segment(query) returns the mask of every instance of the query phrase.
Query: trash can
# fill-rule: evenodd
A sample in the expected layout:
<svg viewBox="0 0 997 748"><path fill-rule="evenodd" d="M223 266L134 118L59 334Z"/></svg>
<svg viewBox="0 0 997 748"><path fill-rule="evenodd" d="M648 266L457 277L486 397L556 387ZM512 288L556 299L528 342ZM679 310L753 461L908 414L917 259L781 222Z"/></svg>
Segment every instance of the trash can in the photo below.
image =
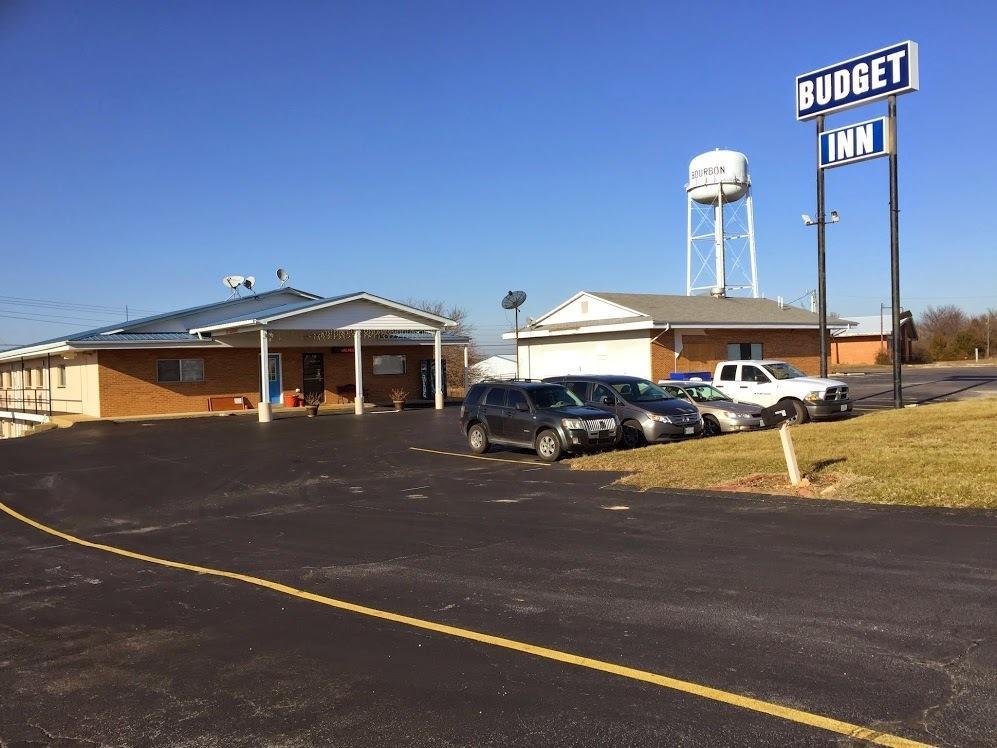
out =
<svg viewBox="0 0 997 748"><path fill-rule="evenodd" d="M298 407L300 404L300 398L298 394L294 392L286 392L283 397L283 402L284 406L289 407Z"/></svg>

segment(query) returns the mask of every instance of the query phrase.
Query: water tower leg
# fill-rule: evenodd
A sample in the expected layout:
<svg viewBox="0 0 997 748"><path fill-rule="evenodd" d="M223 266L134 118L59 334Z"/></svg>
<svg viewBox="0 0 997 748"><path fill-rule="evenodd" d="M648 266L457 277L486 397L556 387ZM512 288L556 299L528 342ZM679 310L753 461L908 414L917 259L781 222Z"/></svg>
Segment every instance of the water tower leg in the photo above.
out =
<svg viewBox="0 0 997 748"><path fill-rule="evenodd" d="M753 213L753 203L751 191L751 187L749 186L746 197L746 205L748 229L748 235L751 275L752 297L759 298L759 292L757 272L756 252L755 231Z"/></svg>
<svg viewBox="0 0 997 748"><path fill-rule="evenodd" d="M723 201L722 184L715 208L715 264L716 286L722 293L726 288L725 265L724 224Z"/></svg>
<svg viewBox="0 0 997 748"><path fill-rule="evenodd" d="M693 232L692 219L694 207L692 198L687 194L687 296L692 296L692 274L693 252Z"/></svg>

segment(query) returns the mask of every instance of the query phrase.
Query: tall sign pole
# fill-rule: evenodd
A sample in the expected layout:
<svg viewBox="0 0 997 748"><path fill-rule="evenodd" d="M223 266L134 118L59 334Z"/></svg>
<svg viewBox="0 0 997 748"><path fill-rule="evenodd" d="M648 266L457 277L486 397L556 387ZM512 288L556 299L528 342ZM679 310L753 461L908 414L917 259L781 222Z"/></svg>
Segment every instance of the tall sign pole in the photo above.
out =
<svg viewBox="0 0 997 748"><path fill-rule="evenodd" d="M892 364L894 399L894 407L903 408L902 377L902 343L900 315L899 223L898 172L897 109L896 96L891 94L888 98L888 115L890 134L889 173L891 258L892 349Z"/></svg>
<svg viewBox="0 0 997 748"><path fill-rule="evenodd" d="M816 184L817 202L817 258L818 280L817 294L818 298L819 333L820 338L819 347L820 364L819 369L821 378L826 378L828 374L828 354L827 350L828 340L827 326L826 279L826 262L825 177L821 162L821 143L825 122L824 114L816 117L817 149L817 180Z"/></svg>
<svg viewBox="0 0 997 748"><path fill-rule="evenodd" d="M804 216L805 224L816 224L818 235L818 305L820 336L821 377L827 376L827 322L825 246L825 206L824 169L885 156L889 158L890 236L892 319L892 362L895 408L903 407L902 386L902 349L900 323L898 160L897 133L897 95L919 90L918 45L912 41L905 41L796 76L796 118L801 121L816 119L817 139L817 211L816 222ZM825 131L825 115L887 99L888 116ZM838 219L836 214L832 213L832 222Z"/></svg>

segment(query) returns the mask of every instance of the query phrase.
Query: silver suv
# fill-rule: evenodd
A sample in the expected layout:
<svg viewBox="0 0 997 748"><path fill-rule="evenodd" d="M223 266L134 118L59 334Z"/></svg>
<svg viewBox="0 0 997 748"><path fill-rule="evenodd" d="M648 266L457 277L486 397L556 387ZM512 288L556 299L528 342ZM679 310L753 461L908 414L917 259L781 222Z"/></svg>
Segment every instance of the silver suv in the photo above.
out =
<svg viewBox="0 0 997 748"><path fill-rule="evenodd" d="M580 375L546 378L545 382L562 384L588 405L613 412L622 424L622 442L624 447L633 448L649 443L659 443L699 437L703 430L703 421L696 407L684 400L673 397L651 381L637 377L620 375Z"/></svg>

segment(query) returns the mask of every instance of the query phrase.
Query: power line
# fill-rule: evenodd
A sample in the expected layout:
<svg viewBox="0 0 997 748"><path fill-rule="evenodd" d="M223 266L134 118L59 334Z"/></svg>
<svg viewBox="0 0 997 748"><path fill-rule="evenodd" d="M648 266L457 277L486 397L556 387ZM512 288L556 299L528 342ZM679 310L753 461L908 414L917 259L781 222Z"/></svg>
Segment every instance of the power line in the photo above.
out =
<svg viewBox="0 0 997 748"><path fill-rule="evenodd" d="M0 303L17 305L93 312L123 312L126 308L132 311L155 314L155 310L135 307L126 304L110 305L91 304L56 300L37 299L33 298L0 295Z"/></svg>
<svg viewBox="0 0 997 748"><path fill-rule="evenodd" d="M40 322L76 326L88 326L95 323L100 324L104 324L121 322L121 320L97 319L74 317L64 317L60 315L32 316L27 316L2 313L7 310L0 310L0 318L13 319L36 322Z"/></svg>

